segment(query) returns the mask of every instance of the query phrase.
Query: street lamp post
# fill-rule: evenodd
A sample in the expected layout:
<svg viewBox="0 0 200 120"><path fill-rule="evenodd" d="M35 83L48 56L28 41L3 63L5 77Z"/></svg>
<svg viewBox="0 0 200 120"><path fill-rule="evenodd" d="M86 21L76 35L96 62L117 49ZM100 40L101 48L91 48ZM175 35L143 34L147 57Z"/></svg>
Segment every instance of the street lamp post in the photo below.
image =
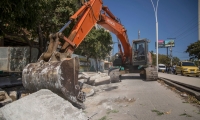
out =
<svg viewBox="0 0 200 120"><path fill-rule="evenodd" d="M151 0L154 10L156 22L156 55L157 53L156 58L156 62L157 70L158 72L158 26L157 13L158 4L159 0L157 0L157 4L155 9L154 4L152 0Z"/></svg>

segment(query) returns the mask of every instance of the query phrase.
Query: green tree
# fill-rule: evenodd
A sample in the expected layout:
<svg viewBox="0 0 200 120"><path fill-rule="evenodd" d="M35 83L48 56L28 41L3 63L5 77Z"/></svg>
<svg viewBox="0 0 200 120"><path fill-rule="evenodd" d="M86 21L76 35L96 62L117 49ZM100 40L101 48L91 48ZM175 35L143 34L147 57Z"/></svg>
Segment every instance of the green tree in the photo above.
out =
<svg viewBox="0 0 200 120"><path fill-rule="evenodd" d="M173 57L172 62L173 64L177 64L180 60L178 57Z"/></svg>
<svg viewBox="0 0 200 120"><path fill-rule="evenodd" d="M97 29L97 30L93 28L83 41L75 51L75 55L76 54L82 55L87 57L87 61L90 58L94 58L98 60L105 59L105 57L107 57L112 48L111 46L113 42L112 43L112 38L109 32L105 31L105 29L101 28L102 29Z"/></svg>
<svg viewBox="0 0 200 120"><path fill-rule="evenodd" d="M195 60L196 59L200 59L200 41L197 41L197 42L190 44L187 48L185 52L188 53L189 53L190 60L191 59Z"/></svg>
<svg viewBox="0 0 200 120"><path fill-rule="evenodd" d="M152 65L156 66L154 65L156 65L156 56L153 51L150 51L152 58Z"/></svg>
<svg viewBox="0 0 200 120"><path fill-rule="evenodd" d="M49 34L53 32L53 33L58 31L69 19L69 17L75 13L81 5L79 0L33 0L35 1L27 0L20 0L16 1L10 0L2 0L0 3L1 7L0 8L0 12L1 14L0 19L1 25L0 23L1 36L9 36L15 39L19 39L28 42L31 47L32 45L30 41L31 40L38 40L40 44L40 51L43 52L44 48L41 48L44 46L43 41L48 39ZM69 34L74 24L71 24L69 28L67 28L64 32L65 36Z"/></svg>
<svg viewBox="0 0 200 120"><path fill-rule="evenodd" d="M170 64L171 60L169 57L166 56L168 55L158 54L158 64L166 64L164 65ZM156 65L156 54L153 54L153 51L149 52L151 53L153 61L152 64L155 65ZM179 62L181 60L177 57L173 57L172 60L172 64L175 64Z"/></svg>

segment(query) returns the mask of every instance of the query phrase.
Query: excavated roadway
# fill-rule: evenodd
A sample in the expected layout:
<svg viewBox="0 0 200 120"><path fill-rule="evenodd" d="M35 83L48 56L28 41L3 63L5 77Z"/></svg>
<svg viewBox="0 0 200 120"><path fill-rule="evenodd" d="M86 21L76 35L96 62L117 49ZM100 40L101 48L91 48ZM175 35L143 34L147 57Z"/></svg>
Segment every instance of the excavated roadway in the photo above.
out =
<svg viewBox="0 0 200 120"><path fill-rule="evenodd" d="M179 95L181 94L176 93L170 89L161 84L156 81L148 81L148 82L141 80L138 74L127 74L122 76L122 82L105 85L97 86L95 89L96 93L94 96L88 97L85 103L86 105L85 113L89 116L93 120L105 119L122 120L200 120L200 108L189 103L186 103L184 99Z"/></svg>

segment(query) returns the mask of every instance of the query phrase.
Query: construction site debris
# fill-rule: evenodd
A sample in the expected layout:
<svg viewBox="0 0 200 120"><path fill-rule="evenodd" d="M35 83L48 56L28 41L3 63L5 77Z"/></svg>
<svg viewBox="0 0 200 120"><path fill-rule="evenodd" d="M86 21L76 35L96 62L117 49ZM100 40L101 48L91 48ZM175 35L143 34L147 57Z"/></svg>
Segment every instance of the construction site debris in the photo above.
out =
<svg viewBox="0 0 200 120"><path fill-rule="evenodd" d="M49 120L53 119L66 120L86 120L87 118L80 108L78 109L74 107L71 103L54 93L49 90L45 89L43 89L39 91L29 95L25 97L11 103L1 108L0 111L1 114L0 119L3 119L16 120L16 118L20 120L28 120L26 119L33 120Z"/></svg>
<svg viewBox="0 0 200 120"><path fill-rule="evenodd" d="M79 82L83 82L90 85L96 86L104 84L109 84L110 82L110 75L109 77L107 73L105 73L97 72L99 73L95 72L83 72L78 76L79 78L78 77L79 81Z"/></svg>
<svg viewBox="0 0 200 120"><path fill-rule="evenodd" d="M12 100L13 101L17 100L17 92L15 91L11 91L9 94L9 95Z"/></svg>
<svg viewBox="0 0 200 120"><path fill-rule="evenodd" d="M12 100L4 90L0 89L0 107L1 107L7 104L12 102Z"/></svg>
<svg viewBox="0 0 200 120"><path fill-rule="evenodd" d="M84 84L82 88L82 91L86 93L86 97L93 96L95 94L94 87L90 85L86 84Z"/></svg>

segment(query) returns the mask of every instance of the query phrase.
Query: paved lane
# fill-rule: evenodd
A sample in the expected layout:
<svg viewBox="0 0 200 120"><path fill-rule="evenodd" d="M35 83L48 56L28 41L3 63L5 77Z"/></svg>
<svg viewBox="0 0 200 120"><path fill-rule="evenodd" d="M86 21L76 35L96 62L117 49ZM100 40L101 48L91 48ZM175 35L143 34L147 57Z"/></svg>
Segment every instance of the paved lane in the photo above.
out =
<svg viewBox="0 0 200 120"><path fill-rule="evenodd" d="M200 112L198 108L186 102L176 93L167 88L156 81L148 81L148 82L141 80L138 74L127 74L122 76L122 82L118 83L114 83L106 85L103 85L95 87L96 95L87 98L85 103L86 107L85 111L88 116L94 115L91 120L107 119L118 120L200 120ZM161 115L157 115L157 113L160 114Z"/></svg>
<svg viewBox="0 0 200 120"><path fill-rule="evenodd" d="M200 89L200 78L198 77L192 77L182 76L171 74L161 73L159 72L158 76L161 77L169 79L173 81L182 83L187 84L191 86L193 86L199 89Z"/></svg>

